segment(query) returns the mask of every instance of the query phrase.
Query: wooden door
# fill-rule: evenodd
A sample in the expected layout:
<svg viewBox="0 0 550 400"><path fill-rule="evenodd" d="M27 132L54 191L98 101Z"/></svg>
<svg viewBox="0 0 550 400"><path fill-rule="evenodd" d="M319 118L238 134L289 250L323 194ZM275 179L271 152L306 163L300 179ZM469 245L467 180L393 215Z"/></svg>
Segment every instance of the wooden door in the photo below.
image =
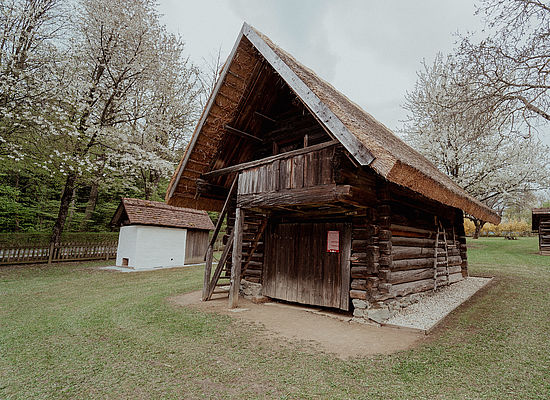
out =
<svg viewBox="0 0 550 400"><path fill-rule="evenodd" d="M266 296L278 299L305 304L337 308L348 310L349 304L349 270L350 224L344 223L323 223L296 223L270 224L265 235L264 271L263 280L263 292ZM327 231L339 231L340 251L336 253L327 253Z"/></svg>

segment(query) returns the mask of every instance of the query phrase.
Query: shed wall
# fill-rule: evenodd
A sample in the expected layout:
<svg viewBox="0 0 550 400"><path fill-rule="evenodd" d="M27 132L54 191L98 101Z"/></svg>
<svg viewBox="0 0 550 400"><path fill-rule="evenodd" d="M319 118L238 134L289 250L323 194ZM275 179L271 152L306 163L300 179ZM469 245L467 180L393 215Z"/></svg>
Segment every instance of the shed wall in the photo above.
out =
<svg viewBox="0 0 550 400"><path fill-rule="evenodd" d="M544 215L540 217L539 228L538 233L539 231L539 250L542 255L550 255L550 215Z"/></svg>
<svg viewBox="0 0 550 400"><path fill-rule="evenodd" d="M121 227L118 249L117 250L117 265L121 267L123 258L129 258L128 266L135 268L152 268L157 267L180 266L184 265L187 230L185 229L163 227L134 225Z"/></svg>
<svg viewBox="0 0 550 400"><path fill-rule="evenodd" d="M123 258L127 258L133 262L136 258L136 242L138 226L132 225L127 226L122 226L120 230L117 249L116 264L118 266L123 266L123 261L122 263Z"/></svg>

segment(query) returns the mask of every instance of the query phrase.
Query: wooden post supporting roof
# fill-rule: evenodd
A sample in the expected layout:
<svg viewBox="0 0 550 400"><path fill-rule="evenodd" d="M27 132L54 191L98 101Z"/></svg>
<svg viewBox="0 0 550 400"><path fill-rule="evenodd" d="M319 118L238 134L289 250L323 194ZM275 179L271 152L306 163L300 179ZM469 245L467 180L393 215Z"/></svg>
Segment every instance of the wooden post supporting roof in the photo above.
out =
<svg viewBox="0 0 550 400"><path fill-rule="evenodd" d="M232 257L231 275L229 297L229 308L236 308L238 305L238 300L240 284L242 253L242 240L243 226L244 212L239 206L236 210L236 215L234 229L234 236Z"/></svg>
<svg viewBox="0 0 550 400"><path fill-rule="evenodd" d="M352 224L348 222L344 225L342 237L342 241L341 264L341 277L342 281L341 298L341 302L340 307L342 310L349 311L350 296L349 298L350 290L350 278L351 274L350 263L352 240Z"/></svg>

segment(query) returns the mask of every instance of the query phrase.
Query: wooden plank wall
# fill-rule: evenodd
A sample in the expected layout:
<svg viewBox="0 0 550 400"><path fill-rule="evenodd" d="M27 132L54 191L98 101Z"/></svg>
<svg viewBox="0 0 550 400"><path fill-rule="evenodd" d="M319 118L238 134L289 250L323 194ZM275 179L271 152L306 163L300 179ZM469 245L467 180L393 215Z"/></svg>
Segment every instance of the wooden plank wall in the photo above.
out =
<svg viewBox="0 0 550 400"><path fill-rule="evenodd" d="M189 264L200 263L204 262L204 258L208 247L209 241L209 232L204 230L199 230L187 229L186 245L185 260L185 264Z"/></svg>
<svg viewBox="0 0 550 400"><path fill-rule="evenodd" d="M341 245L344 241L345 223L300 222L294 223L271 224L267 238L266 251L264 286L264 295L275 298L293 302L327 307L348 309L347 295L343 301L342 290L341 258L343 253L329 253L326 249L326 239L327 231L332 230L340 231Z"/></svg>
<svg viewBox="0 0 550 400"><path fill-rule="evenodd" d="M238 193L241 195L261 193L276 192L289 189L298 189L333 184L334 182L332 161L335 150L334 146L316 151L296 156L281 160L277 160L271 163L243 171L240 176L239 181Z"/></svg>

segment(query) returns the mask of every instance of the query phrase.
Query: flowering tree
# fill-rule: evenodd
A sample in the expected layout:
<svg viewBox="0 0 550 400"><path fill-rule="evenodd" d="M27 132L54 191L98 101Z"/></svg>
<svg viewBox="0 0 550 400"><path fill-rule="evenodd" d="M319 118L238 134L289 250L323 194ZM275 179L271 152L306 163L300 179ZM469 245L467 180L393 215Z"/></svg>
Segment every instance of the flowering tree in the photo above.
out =
<svg viewBox="0 0 550 400"><path fill-rule="evenodd" d="M489 104L493 108L509 115L509 122L517 129L525 129L529 134L535 128L550 121L550 66L548 61L550 57L550 2L538 0L482 0L478 12L486 21L488 36L478 42L471 35L463 38L457 53L462 62L463 73L468 75L474 91L471 101Z"/></svg>
<svg viewBox="0 0 550 400"><path fill-rule="evenodd" d="M196 104L199 94L196 68L182 58L183 44L179 38L167 33L160 23L154 0L81 0L77 5L71 27L72 35L66 45L67 58L57 74L66 77L64 97L59 102L63 104L65 129L51 136L52 141L63 140L63 150L59 154L66 177L58 215L52 234L52 244L58 244L77 180L87 173L91 176L92 185L98 185L102 177L111 171L126 172L143 177L146 196L150 196L150 184L157 184L159 178L166 176L173 170L174 154L183 144L196 117ZM96 200L92 196L89 210L93 210ZM92 186L91 195L97 195Z"/></svg>
<svg viewBox="0 0 550 400"><path fill-rule="evenodd" d="M418 78L414 91L407 93L405 108L410 112L404 130L406 138L411 144L470 194L501 213L505 207L526 193L548 187L549 149L539 143L532 137L526 138L511 130L510 113L503 112L503 108L493 108L490 100L483 102L477 97L476 85L470 81L470 75L464 74L459 62L453 57L443 57L440 53L431 66L425 65L423 70L418 73ZM485 222L478 220L472 216L467 216L476 224L476 237Z"/></svg>
<svg viewBox="0 0 550 400"><path fill-rule="evenodd" d="M43 103L44 109L51 105L45 100L54 96L59 86L56 78L50 73L58 54L53 43L59 36L63 29L63 24L61 19L62 9L60 0L7 0L0 3L0 154L18 160L23 156L21 146L25 143L26 133L30 130L38 130L51 128L47 115L36 110L37 103Z"/></svg>
<svg viewBox="0 0 550 400"><path fill-rule="evenodd" d="M199 79L200 71L183 55L184 45L180 38L167 32L159 20L155 0L77 0L73 2L54 0L7 0L0 3L0 153L12 159L8 168L38 168L63 182L63 189L51 240L57 246L79 183L91 186L84 222L93 214L100 186L113 184L140 187L146 198L150 198L160 180L170 176L197 118L203 90ZM7 162L2 159L2 166L6 169Z"/></svg>

